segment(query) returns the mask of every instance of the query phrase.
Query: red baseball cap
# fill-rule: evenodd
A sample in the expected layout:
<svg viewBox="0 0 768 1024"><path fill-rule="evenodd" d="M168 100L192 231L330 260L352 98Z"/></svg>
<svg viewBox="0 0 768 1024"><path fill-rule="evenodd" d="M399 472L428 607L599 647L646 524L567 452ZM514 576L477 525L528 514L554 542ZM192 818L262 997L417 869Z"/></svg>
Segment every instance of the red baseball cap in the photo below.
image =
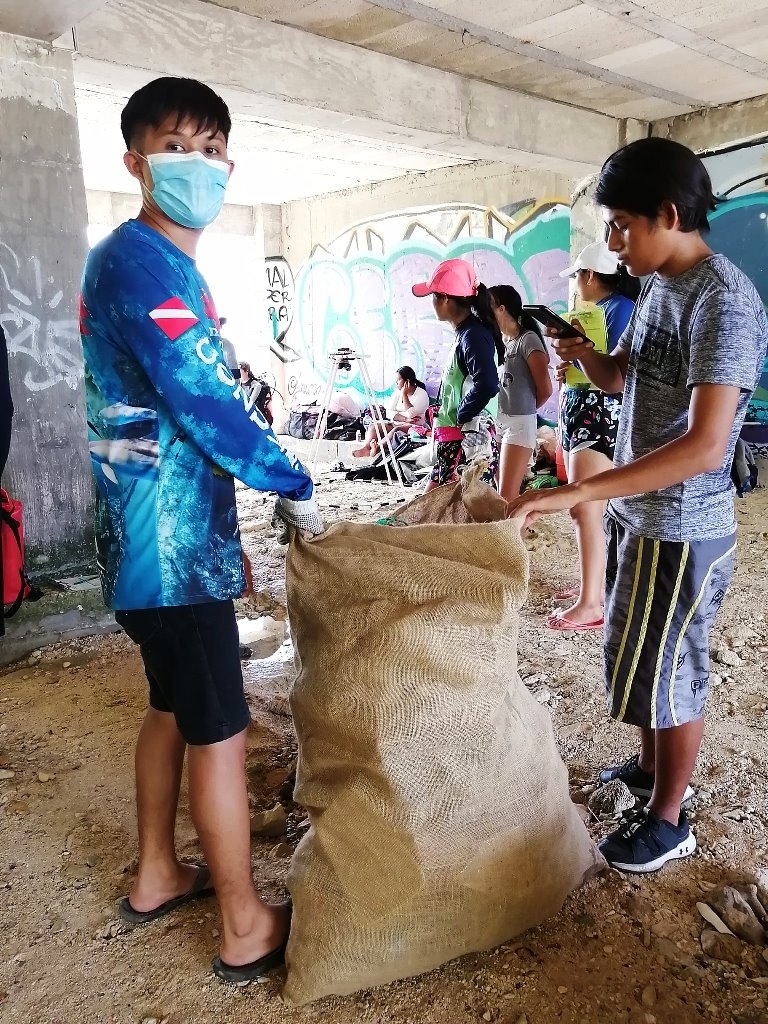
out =
<svg viewBox="0 0 768 1024"><path fill-rule="evenodd" d="M459 297L469 297L477 295L478 285L478 279L474 266L459 257L441 262L436 268L429 281L425 283L417 283L412 286L412 292L414 296L421 297L436 293Z"/></svg>

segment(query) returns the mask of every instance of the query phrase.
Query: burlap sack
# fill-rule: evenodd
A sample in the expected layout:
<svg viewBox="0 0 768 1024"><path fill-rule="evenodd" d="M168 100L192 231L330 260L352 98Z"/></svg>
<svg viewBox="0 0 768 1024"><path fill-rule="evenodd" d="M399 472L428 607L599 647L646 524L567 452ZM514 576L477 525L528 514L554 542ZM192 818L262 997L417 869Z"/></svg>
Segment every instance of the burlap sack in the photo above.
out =
<svg viewBox="0 0 768 1024"><path fill-rule="evenodd" d="M295 908L287 957L286 999L298 1005L330 994L343 994L425 972L465 953L492 948L558 912L567 894L603 864L569 798L566 770L557 752L549 716L519 681L516 657L518 610L526 594L528 561L517 523L503 521L480 524L400 527L340 523L312 540L296 538L288 555L288 602L299 671L290 699L299 741L296 799L310 811L311 827L295 853L288 881ZM469 515L457 489L447 487L418 499L420 516ZM474 501L501 509L491 490L474 488Z"/></svg>

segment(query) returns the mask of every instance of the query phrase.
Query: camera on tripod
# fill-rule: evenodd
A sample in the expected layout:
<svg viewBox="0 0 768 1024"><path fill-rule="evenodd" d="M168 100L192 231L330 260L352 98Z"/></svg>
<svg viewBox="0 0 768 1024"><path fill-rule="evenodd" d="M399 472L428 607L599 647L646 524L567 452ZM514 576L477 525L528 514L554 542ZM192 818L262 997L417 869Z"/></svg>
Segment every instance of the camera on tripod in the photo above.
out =
<svg viewBox="0 0 768 1024"><path fill-rule="evenodd" d="M338 349L333 355L333 357L336 361L338 369L349 371L351 371L351 356L356 356L357 353L352 349L347 347Z"/></svg>

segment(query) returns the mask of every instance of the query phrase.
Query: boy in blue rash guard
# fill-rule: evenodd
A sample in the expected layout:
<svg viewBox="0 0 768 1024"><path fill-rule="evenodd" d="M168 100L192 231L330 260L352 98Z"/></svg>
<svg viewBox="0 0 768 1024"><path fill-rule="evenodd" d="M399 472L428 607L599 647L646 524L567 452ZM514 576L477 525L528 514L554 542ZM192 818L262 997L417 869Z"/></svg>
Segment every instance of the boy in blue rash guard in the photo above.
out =
<svg viewBox="0 0 768 1024"><path fill-rule="evenodd" d="M187 901L217 892L223 919L222 947L213 969L224 980L248 980L282 962L289 922L289 907L265 905L256 895L250 871L250 828L245 776L245 734L250 719L243 691L233 599L244 591L249 568L241 547L234 491L234 477L257 489L277 491L281 516L300 528L320 531L311 479L298 461L281 448L250 393L243 389L224 359L215 306L194 259L199 236L220 211L232 165L226 153L231 121L226 105L210 88L194 80L165 78L152 82L132 96L122 114L126 169L141 183L143 202L139 217L122 225L89 253L82 284L81 313L90 448L96 484L97 553L105 599L129 636L139 645L149 684L149 707L137 743L136 762L139 868L133 888L120 905L121 917L133 924L149 923ZM183 760L188 747L190 809L208 863L202 867L180 863L175 853L174 828Z"/></svg>

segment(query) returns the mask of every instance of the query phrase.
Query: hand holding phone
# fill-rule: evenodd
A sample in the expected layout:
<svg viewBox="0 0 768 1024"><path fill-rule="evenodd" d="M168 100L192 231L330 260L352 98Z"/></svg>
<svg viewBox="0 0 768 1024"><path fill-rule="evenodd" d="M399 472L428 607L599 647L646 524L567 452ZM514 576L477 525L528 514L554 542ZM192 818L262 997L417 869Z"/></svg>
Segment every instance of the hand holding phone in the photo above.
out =
<svg viewBox="0 0 768 1024"><path fill-rule="evenodd" d="M564 319L544 305L531 305L523 305L523 311L529 314L546 328L548 336L555 338L570 337L576 336L589 343L589 338L582 332L580 324L578 329L568 321Z"/></svg>
<svg viewBox="0 0 768 1024"><path fill-rule="evenodd" d="M563 363L573 364L583 357L584 353L595 348L594 343L584 333L580 322L577 320L570 326L569 335L550 335L554 351Z"/></svg>

